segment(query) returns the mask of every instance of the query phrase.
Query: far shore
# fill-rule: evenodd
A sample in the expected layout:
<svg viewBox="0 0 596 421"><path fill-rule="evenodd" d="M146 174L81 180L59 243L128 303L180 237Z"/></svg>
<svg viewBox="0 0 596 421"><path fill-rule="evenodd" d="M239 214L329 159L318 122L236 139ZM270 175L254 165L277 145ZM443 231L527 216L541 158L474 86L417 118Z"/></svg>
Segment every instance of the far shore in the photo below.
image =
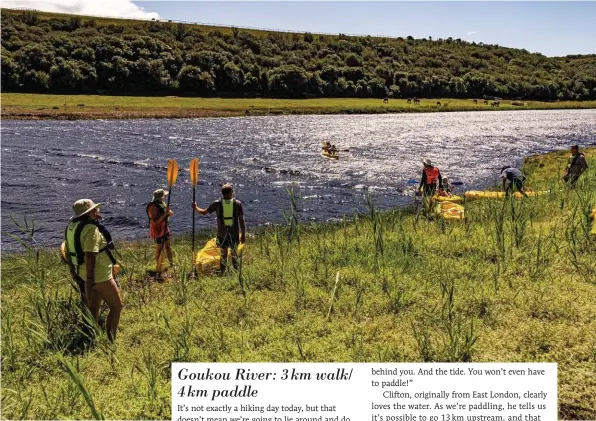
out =
<svg viewBox="0 0 596 421"><path fill-rule="evenodd" d="M421 98L419 104L409 103L407 99L390 99L386 102L382 99L340 98L305 99L233 98L209 98L166 96L156 97L89 95L65 95L5 93L1 95L2 119L11 120L73 120L106 119L167 118L191 118L284 115L329 114L372 114L477 111L544 110L567 109L596 109L596 101L559 101L553 102L502 100L497 104L492 100L476 99L435 99Z"/></svg>

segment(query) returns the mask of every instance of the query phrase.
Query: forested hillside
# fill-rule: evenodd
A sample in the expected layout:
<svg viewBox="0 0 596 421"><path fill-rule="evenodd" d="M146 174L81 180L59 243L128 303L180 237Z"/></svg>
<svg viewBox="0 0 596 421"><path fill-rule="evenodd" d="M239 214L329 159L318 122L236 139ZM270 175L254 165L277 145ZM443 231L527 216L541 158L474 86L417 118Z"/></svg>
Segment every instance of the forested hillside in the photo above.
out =
<svg viewBox="0 0 596 421"><path fill-rule="evenodd" d="M517 49L471 43L456 39L377 38L272 32L149 21L115 20L2 9L2 92L130 94L300 98L329 97L428 97L479 98L484 96L544 100L579 100L596 99L596 55L551 58Z"/></svg>

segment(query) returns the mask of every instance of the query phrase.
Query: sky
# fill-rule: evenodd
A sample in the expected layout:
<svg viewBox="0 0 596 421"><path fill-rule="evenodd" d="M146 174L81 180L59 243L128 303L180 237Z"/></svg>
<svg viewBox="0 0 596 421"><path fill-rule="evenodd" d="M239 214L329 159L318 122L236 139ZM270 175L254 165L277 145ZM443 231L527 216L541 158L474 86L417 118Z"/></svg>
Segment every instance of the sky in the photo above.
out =
<svg viewBox="0 0 596 421"><path fill-rule="evenodd" d="M596 2L549 1L545 2L533 1L522 2L504 1L485 2L477 1L450 2L446 1L390 2L355 1L310 2L304 1L185 1L87 0L2 0L3 7L31 7L36 9L85 14L166 19L237 26L321 33L336 33L401 37L412 36L416 38L451 38L524 49L550 56L559 56L571 54L596 54Z"/></svg>

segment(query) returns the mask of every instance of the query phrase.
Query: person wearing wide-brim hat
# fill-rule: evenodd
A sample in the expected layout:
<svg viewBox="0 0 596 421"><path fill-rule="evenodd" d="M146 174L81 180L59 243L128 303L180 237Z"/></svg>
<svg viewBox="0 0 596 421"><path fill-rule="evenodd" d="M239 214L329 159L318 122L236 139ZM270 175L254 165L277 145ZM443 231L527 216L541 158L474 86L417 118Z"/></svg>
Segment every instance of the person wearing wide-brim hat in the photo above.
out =
<svg viewBox="0 0 596 421"><path fill-rule="evenodd" d="M419 188L423 193L424 196L431 197L435 195L437 187L437 181L441 190L443 187L443 181L442 176L438 168L431 163L433 162L429 159L424 159L422 162L424 166L420 183Z"/></svg>
<svg viewBox="0 0 596 421"><path fill-rule="evenodd" d="M111 236L107 230L99 222L102 218L100 211L101 203L95 203L89 199L80 199L73 204L74 215L70 219L65 234L67 261L75 278L84 281L84 287L80 289L85 301L97 323L102 302L104 301L108 304L109 310L106 325L108 337L111 341L115 339L123 304L119 288L114 278L113 267L115 260L110 251L113 247Z"/></svg>
<svg viewBox="0 0 596 421"><path fill-rule="evenodd" d="M153 238L156 246L155 254L156 264L156 272L162 273L161 261L160 261L163 250L166 251L170 266L174 266L173 261L171 246L169 224L169 217L173 216L173 213L170 209L164 202L164 198L168 195L168 191L162 189L158 189L153 192L153 197L151 202L147 204L146 211L149 219L150 231L150 237Z"/></svg>

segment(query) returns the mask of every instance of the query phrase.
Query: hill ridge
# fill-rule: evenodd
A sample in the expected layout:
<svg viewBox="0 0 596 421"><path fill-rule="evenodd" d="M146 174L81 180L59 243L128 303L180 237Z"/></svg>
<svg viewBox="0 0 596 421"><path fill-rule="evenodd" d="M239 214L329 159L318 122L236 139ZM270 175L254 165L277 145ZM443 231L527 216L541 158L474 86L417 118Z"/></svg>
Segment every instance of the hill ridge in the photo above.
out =
<svg viewBox="0 0 596 421"><path fill-rule="evenodd" d="M596 55L576 55L561 57L550 57L524 50L451 38L435 40L394 37L383 37L268 30L132 19L118 19L2 9L2 92L133 94L295 98L346 97L379 98L387 97L466 98L495 97L513 99L557 100L596 100Z"/></svg>

